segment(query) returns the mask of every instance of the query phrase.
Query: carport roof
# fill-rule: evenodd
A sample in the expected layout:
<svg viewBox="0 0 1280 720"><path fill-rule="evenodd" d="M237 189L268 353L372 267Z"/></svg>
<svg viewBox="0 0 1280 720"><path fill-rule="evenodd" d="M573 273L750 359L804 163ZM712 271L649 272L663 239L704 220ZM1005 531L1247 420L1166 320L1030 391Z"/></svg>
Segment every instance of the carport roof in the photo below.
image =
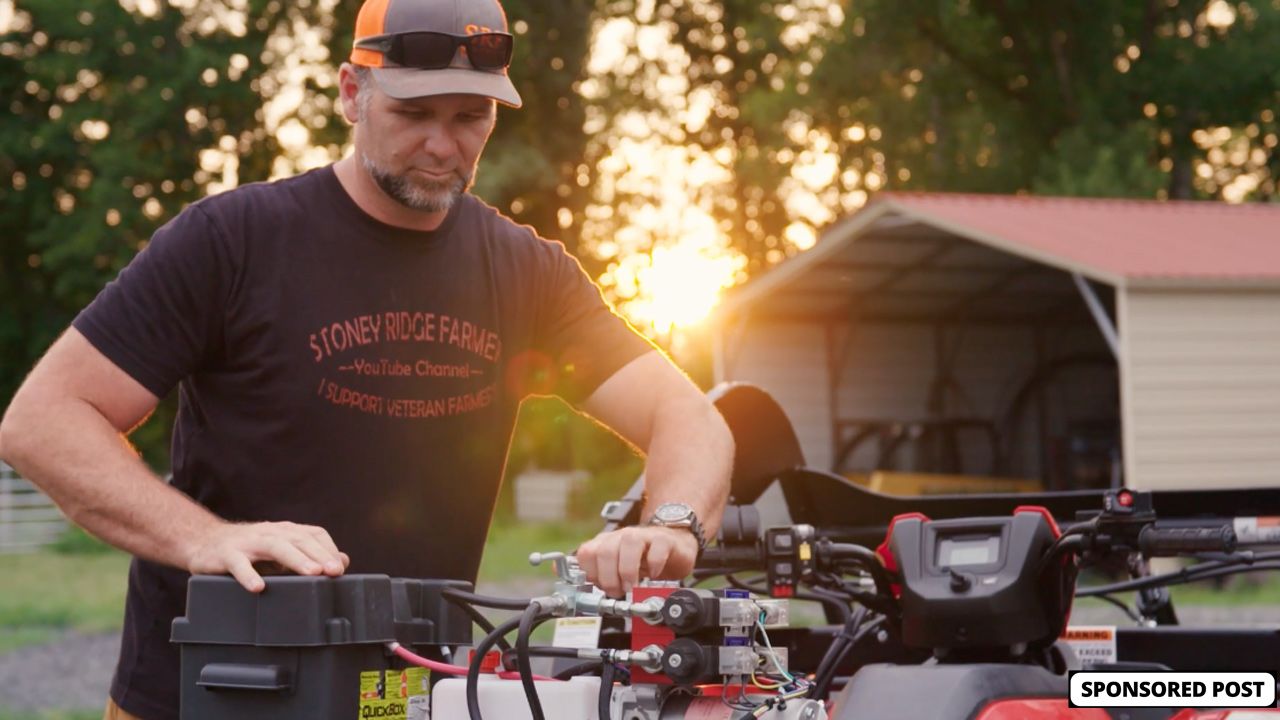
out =
<svg viewBox="0 0 1280 720"><path fill-rule="evenodd" d="M1129 279L1154 278L1244 279L1280 278L1280 204L1231 204L1202 201L1161 201L931 193L888 193L878 199L905 214L914 215L937 226L1011 250L1022 249L1064 269L1077 269L1088 274Z"/></svg>
<svg viewBox="0 0 1280 720"><path fill-rule="evenodd" d="M936 193L883 193L866 207L826 228L817 246L786 261L728 296L722 310L731 311L759 300L829 261L847 261L850 247L860 237L874 233L887 238L914 227L963 238L1019 258L1115 286L1280 286L1280 204L1231 204L1199 201L1162 201Z"/></svg>

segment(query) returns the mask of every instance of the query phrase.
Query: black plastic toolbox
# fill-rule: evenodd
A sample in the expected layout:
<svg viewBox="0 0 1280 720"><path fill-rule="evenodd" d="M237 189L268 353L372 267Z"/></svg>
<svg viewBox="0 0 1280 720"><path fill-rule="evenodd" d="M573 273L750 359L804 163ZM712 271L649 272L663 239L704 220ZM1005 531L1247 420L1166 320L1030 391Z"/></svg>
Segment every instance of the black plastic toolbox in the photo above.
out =
<svg viewBox="0 0 1280 720"><path fill-rule="evenodd" d="M420 720L428 716L429 675L421 669L409 667L385 648L393 640L420 654L439 658L439 647L471 645L471 620L463 610L442 596L445 587L471 591L471 583L452 580L394 579L384 575L350 575L337 578L283 576L266 578L266 588L259 594L249 593L227 576L193 576L189 582L186 615L173 621L171 640L181 647L181 720L357 720L365 718Z"/></svg>

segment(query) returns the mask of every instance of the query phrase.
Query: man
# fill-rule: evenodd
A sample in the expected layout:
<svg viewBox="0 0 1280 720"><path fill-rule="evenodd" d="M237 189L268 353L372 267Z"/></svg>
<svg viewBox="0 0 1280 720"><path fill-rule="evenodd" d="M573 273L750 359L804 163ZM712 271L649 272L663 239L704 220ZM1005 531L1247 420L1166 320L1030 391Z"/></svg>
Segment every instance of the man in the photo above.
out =
<svg viewBox="0 0 1280 720"><path fill-rule="evenodd" d="M89 531L133 553L123 641L107 717L174 718L178 711L178 656L168 641L170 621L183 612L187 573L229 573L251 592L265 586L253 563L272 561L297 574L336 576L348 571L475 579L518 403L527 394L556 392L648 452L646 512L658 523L598 536L577 551L587 573L612 595L623 592L645 575L674 578L690 572L702 538L715 534L726 497L733 447L727 427L701 393L608 309L597 290L561 245L542 240L465 192L496 119L495 101L518 107L521 100L506 75L512 42L497 2L462 0L368 0L360 13L352 62L340 68L341 109L354 126L354 153L335 165L280 182L247 186L195 203L157 232L149 246L87 307L29 375L0 424L0 453ZM181 396L172 452L173 486L155 478L123 439L175 385Z"/></svg>

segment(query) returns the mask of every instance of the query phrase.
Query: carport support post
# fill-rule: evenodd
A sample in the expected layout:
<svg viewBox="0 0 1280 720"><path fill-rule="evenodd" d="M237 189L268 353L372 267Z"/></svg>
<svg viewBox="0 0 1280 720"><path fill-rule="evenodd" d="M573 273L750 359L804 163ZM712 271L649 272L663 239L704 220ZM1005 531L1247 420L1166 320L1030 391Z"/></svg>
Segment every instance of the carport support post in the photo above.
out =
<svg viewBox="0 0 1280 720"><path fill-rule="evenodd" d="M1079 272L1073 272L1072 277L1089 310L1115 358L1120 358L1118 334L1115 327L1098 297L1086 279Z"/></svg>

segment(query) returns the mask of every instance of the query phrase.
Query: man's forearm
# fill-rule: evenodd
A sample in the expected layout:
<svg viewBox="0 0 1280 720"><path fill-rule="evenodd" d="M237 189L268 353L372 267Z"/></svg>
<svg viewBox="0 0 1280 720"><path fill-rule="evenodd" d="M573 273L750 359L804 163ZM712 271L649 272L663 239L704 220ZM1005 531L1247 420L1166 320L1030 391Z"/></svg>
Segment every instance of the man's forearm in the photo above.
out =
<svg viewBox="0 0 1280 720"><path fill-rule="evenodd" d="M641 517L647 519L657 506L665 502L686 503L694 509L703 527L708 541L714 538L719 529L728 492L734 454L734 439L718 410L704 396L690 394L660 406L655 415L645 471L646 504Z"/></svg>
<svg viewBox="0 0 1280 720"><path fill-rule="evenodd" d="M222 522L213 514L162 481L138 457L121 434L88 402L64 397L52 402L14 404L5 418L0 451L14 468L50 496L71 520L107 542L139 556L173 566L186 567L193 543Z"/></svg>

